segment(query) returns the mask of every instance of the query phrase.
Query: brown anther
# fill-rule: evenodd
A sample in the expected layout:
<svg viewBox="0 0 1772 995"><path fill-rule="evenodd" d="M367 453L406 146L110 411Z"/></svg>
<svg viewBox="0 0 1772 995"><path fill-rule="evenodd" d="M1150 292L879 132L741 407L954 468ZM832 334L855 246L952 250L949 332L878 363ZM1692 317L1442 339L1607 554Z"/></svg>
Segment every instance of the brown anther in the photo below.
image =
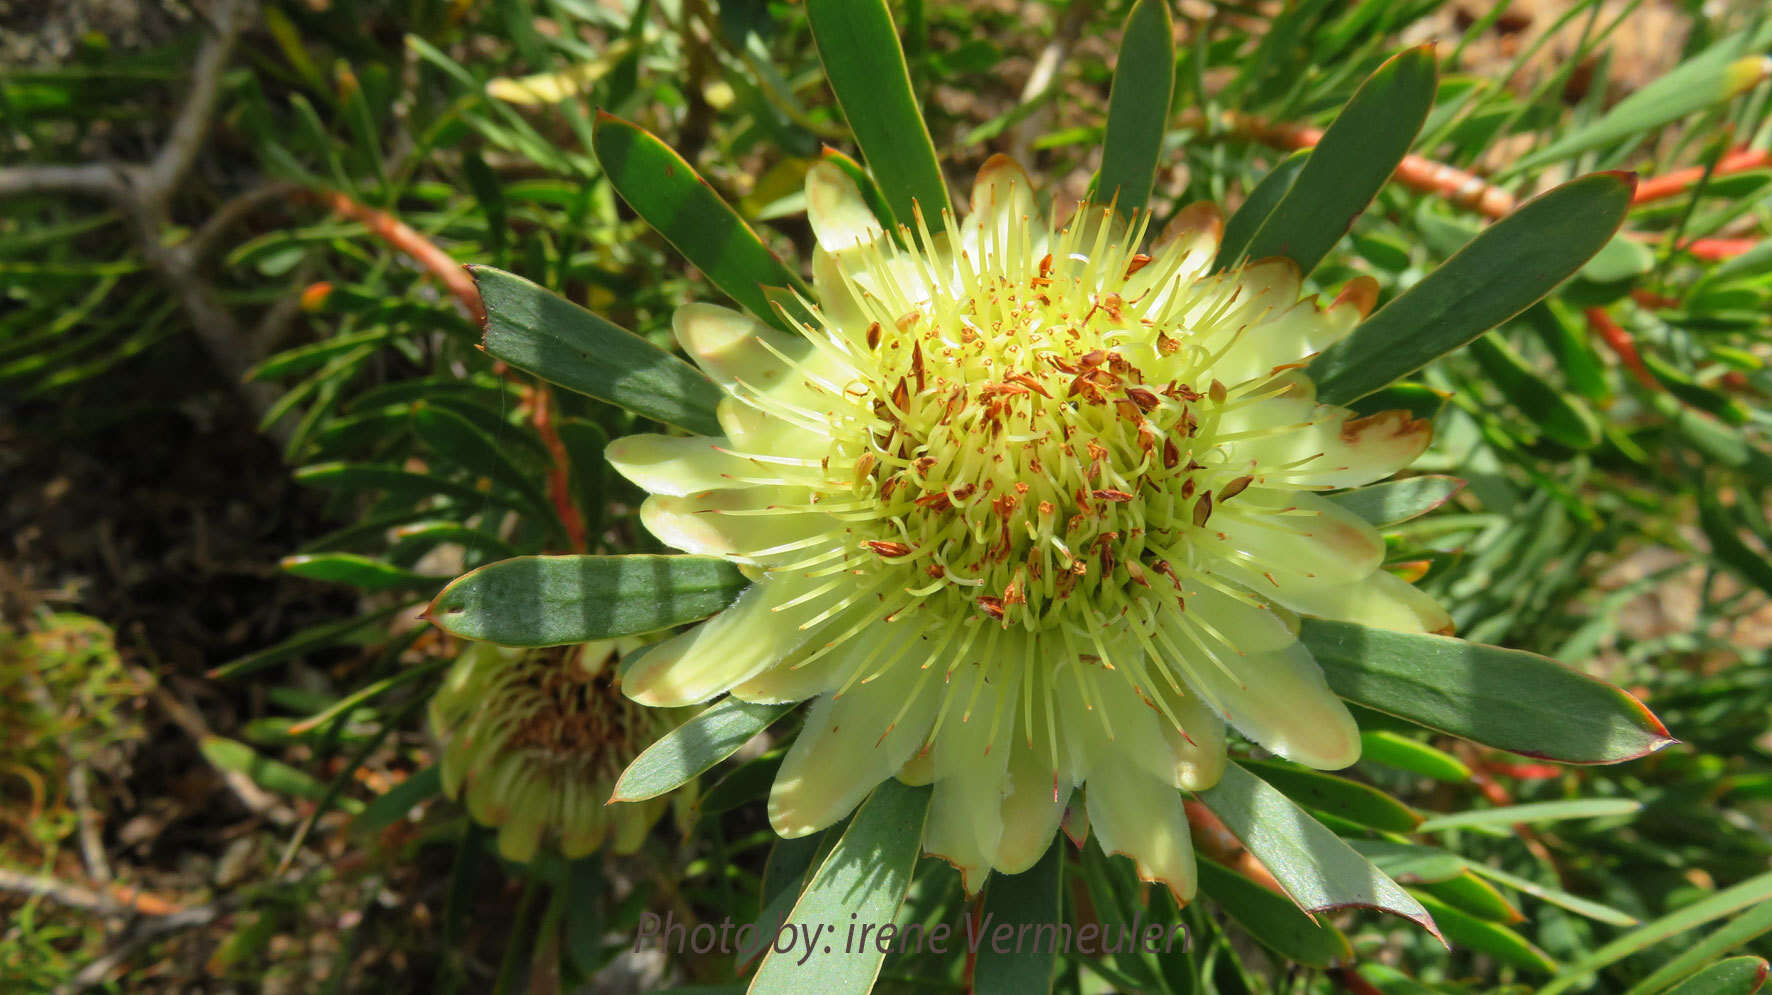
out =
<svg viewBox="0 0 1772 995"><path fill-rule="evenodd" d="M1212 495L1210 491L1202 493L1194 508L1193 515L1193 522L1196 527L1202 527L1210 517L1212 510Z"/></svg>
<svg viewBox="0 0 1772 995"><path fill-rule="evenodd" d="M920 311L914 309L896 320L895 325L900 331L904 331L922 319L922 315Z"/></svg>
<svg viewBox="0 0 1772 995"><path fill-rule="evenodd" d="M1085 367L1097 367L1107 360L1108 354L1107 350L1101 349L1096 349L1079 357L1080 363Z"/></svg>
<svg viewBox="0 0 1772 995"><path fill-rule="evenodd" d="M908 555L912 550L910 546L902 542L881 540L867 540L863 544L880 556L888 558L895 558Z"/></svg>
<svg viewBox="0 0 1772 995"><path fill-rule="evenodd" d="M1053 267L1054 259L1052 253L1046 253L1040 261L1039 266L1039 277L1049 277Z"/></svg>
<svg viewBox="0 0 1772 995"><path fill-rule="evenodd" d="M918 475L926 477L928 472L938 461L935 457L926 456L916 458L912 463L912 467Z"/></svg>
<svg viewBox="0 0 1772 995"><path fill-rule="evenodd" d="M925 568L925 572L933 578L939 579L945 577L946 572L944 567L937 563L931 563Z"/></svg>
<svg viewBox="0 0 1772 995"><path fill-rule="evenodd" d="M1006 494L993 499L991 503L993 509L1001 519L1008 519L1020 504L1019 499L1016 495Z"/></svg>
<svg viewBox="0 0 1772 995"><path fill-rule="evenodd" d="M983 611L999 621L1006 617L1002 599L989 595L977 597L976 602Z"/></svg>
<svg viewBox="0 0 1772 995"><path fill-rule="evenodd" d="M1253 481L1253 475L1245 475L1234 479L1221 488L1218 494L1217 500L1222 503L1243 492Z"/></svg>
<svg viewBox="0 0 1772 995"><path fill-rule="evenodd" d="M1117 293L1109 293L1101 296L1100 306L1114 321L1121 322L1125 320L1122 308L1123 300Z"/></svg>
<svg viewBox="0 0 1772 995"><path fill-rule="evenodd" d="M937 492L917 498L913 503L917 506L937 512L947 511L953 507L949 494L945 492Z"/></svg>
<svg viewBox="0 0 1772 995"><path fill-rule="evenodd" d="M877 461L876 456L872 453L865 453L855 462L855 475L857 479L864 478L870 474Z"/></svg>
<svg viewBox="0 0 1772 995"><path fill-rule="evenodd" d="M1014 489L1018 495L1026 495L1031 489L1030 485L1022 481L1016 481L1013 486Z"/></svg>
<svg viewBox="0 0 1772 995"><path fill-rule="evenodd" d="M1112 402L1115 409L1121 418L1129 422L1135 422L1143 419L1139 407L1133 401L1122 398Z"/></svg>
<svg viewBox="0 0 1772 995"><path fill-rule="evenodd" d="M1156 559L1152 566L1153 571L1168 578L1178 591L1182 585L1171 564L1166 559Z"/></svg>
<svg viewBox="0 0 1772 995"><path fill-rule="evenodd" d="M967 393L965 387L959 387L950 395L942 419L944 423L964 408L967 398Z"/></svg>
<svg viewBox="0 0 1772 995"><path fill-rule="evenodd" d="M953 499L957 501L963 501L974 493L976 488L973 484L964 484L957 488L952 489L951 494Z"/></svg>
<svg viewBox="0 0 1772 995"><path fill-rule="evenodd" d="M1184 500L1191 498L1196 490L1196 481L1189 477L1182 485L1179 492L1179 496Z"/></svg>
<svg viewBox="0 0 1772 995"><path fill-rule="evenodd" d="M877 349L881 338L882 327L879 321L874 321L868 327L866 334L866 342L870 350Z"/></svg>
<svg viewBox="0 0 1772 995"><path fill-rule="evenodd" d="M1228 390L1221 381L1214 379L1209 388L1209 395L1212 401L1216 404L1224 404L1228 396Z"/></svg>
<svg viewBox="0 0 1772 995"><path fill-rule="evenodd" d="M1043 386L1039 380L1030 374L1024 373L1017 373L1009 376L1005 379L1020 385L1044 397L1050 398L1051 396Z"/></svg>
<svg viewBox="0 0 1772 995"><path fill-rule="evenodd" d="M1148 412L1160 406L1161 400L1157 394L1145 388L1139 387L1131 387L1126 389L1127 396L1144 412Z"/></svg>
<svg viewBox="0 0 1772 995"><path fill-rule="evenodd" d="M1001 600L1003 605L1025 604L1027 600L1021 579L1021 572L1018 570L1016 579L1006 586Z"/></svg>
<svg viewBox="0 0 1772 995"><path fill-rule="evenodd" d="M916 382L917 390L920 394L926 390L926 380L923 356L920 346L920 342L914 342L913 346L911 370Z"/></svg>
<svg viewBox="0 0 1772 995"><path fill-rule="evenodd" d="M1166 469L1173 469L1180 463L1180 451L1174 440L1165 438L1163 446L1163 464Z"/></svg>
<svg viewBox="0 0 1772 995"><path fill-rule="evenodd" d="M1050 517L1054 515L1056 508L1050 501L1042 500L1037 506L1039 514L1043 517Z"/></svg>
<svg viewBox="0 0 1772 995"><path fill-rule="evenodd" d="M1152 261L1152 257L1145 254L1140 253L1134 255L1129 261L1127 268L1124 275L1129 278L1147 265Z"/></svg>
<svg viewBox="0 0 1772 995"><path fill-rule="evenodd" d="M1065 359L1055 355L1049 355L1045 357L1052 366L1062 372L1068 375L1076 375L1079 371L1079 367Z"/></svg>
<svg viewBox="0 0 1772 995"><path fill-rule="evenodd" d="M1180 340L1160 333L1156 337L1156 343L1159 356L1169 356L1178 351L1181 346Z"/></svg>
<svg viewBox="0 0 1772 995"><path fill-rule="evenodd" d="M908 412L909 390L907 378L901 377L891 394L891 402L897 412Z"/></svg>
<svg viewBox="0 0 1772 995"><path fill-rule="evenodd" d="M1123 503L1134 500L1134 495L1123 490L1115 489L1096 489L1091 491L1092 496L1105 501Z"/></svg>
<svg viewBox="0 0 1772 995"><path fill-rule="evenodd" d="M1124 564L1131 581L1149 589L1151 586L1143 568L1136 560L1129 560Z"/></svg>

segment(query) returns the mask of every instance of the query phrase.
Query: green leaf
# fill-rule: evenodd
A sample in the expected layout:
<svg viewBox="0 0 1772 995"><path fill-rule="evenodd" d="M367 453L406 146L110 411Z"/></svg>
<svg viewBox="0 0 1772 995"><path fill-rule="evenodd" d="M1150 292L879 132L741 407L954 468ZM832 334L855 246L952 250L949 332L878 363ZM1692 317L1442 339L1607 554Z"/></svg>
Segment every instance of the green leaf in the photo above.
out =
<svg viewBox="0 0 1772 995"><path fill-rule="evenodd" d="M1579 983L1586 975L1694 928L1742 909L1772 903L1772 871L1755 877L1689 905L1625 934L1580 958L1540 991L1539 995L1558 995Z"/></svg>
<svg viewBox="0 0 1772 995"><path fill-rule="evenodd" d="M1267 869L1305 913L1315 913L1350 907L1374 908L1404 916L1439 937L1439 929L1422 905L1341 839L1268 784L1232 761L1217 785L1196 795Z"/></svg>
<svg viewBox="0 0 1772 995"><path fill-rule="evenodd" d="M613 403L643 416L701 434L717 435L721 432L714 411L722 393L695 367L612 323L519 276L489 267L471 266L486 308L485 349L490 355L567 389Z"/></svg>
<svg viewBox="0 0 1772 995"><path fill-rule="evenodd" d="M430 604L425 617L452 635L513 646L552 646L651 632L707 617L727 607L748 582L728 562L710 557L669 555L567 556L520 556L475 569L451 582Z"/></svg>
<svg viewBox="0 0 1772 995"><path fill-rule="evenodd" d="M255 784L269 791L310 801L319 801L329 795L327 786L304 772L258 753L250 747L238 741L215 736L205 736L199 744L203 756L218 769L244 775ZM343 797L337 799L337 806L354 815L363 811L363 805L357 798Z"/></svg>
<svg viewBox="0 0 1772 995"><path fill-rule="evenodd" d="M1437 780L1460 783L1470 780L1472 773L1469 767L1451 755L1394 731L1380 729L1362 731L1362 762L1379 763Z"/></svg>
<svg viewBox="0 0 1772 995"><path fill-rule="evenodd" d="M799 924L828 924L833 934L857 922L879 926L893 922L911 881L932 793L928 787L910 787L891 777L874 789L798 900L786 921ZM817 979L817 990L835 995L861 995L871 989L885 955L870 937L851 951L838 936L828 936L830 943L783 954L771 947L748 988L752 995L796 994L806 990L808 979Z"/></svg>
<svg viewBox="0 0 1772 995"><path fill-rule="evenodd" d="M432 765L413 774L369 803L351 823L352 832L363 835L374 835L406 817L413 807L442 793L441 766Z"/></svg>
<svg viewBox="0 0 1772 995"><path fill-rule="evenodd" d="M1444 928L1445 935L1454 945L1485 953L1503 962L1536 974L1553 975L1562 967L1542 950L1508 927L1472 916L1430 896L1421 895L1421 902Z"/></svg>
<svg viewBox="0 0 1772 995"><path fill-rule="evenodd" d="M1608 906L1582 898L1561 890L1534 882L1483 864L1471 863L1468 868L1474 873L1554 905L1607 924L1627 928L1640 924L1635 918Z"/></svg>
<svg viewBox="0 0 1772 995"><path fill-rule="evenodd" d="M1111 89L1102 162L1096 183L1095 198L1100 203L1113 202L1123 217L1132 218L1145 208L1153 187L1174 85L1175 58L1169 0L1137 0L1126 20L1115 74Z"/></svg>
<svg viewBox="0 0 1772 995"><path fill-rule="evenodd" d="M1772 931L1772 902L1765 902L1718 928L1665 963L1628 991L1624 995L1648 995L1698 969L1713 958L1733 950Z"/></svg>
<svg viewBox="0 0 1772 995"><path fill-rule="evenodd" d="M1319 619L1304 619L1300 638L1323 668L1331 688L1345 699L1426 727L1522 755L1582 764L1610 763L1642 756L1675 742L1660 721L1643 704L1621 690L1538 655L1432 635L1398 633Z"/></svg>
<svg viewBox="0 0 1772 995"><path fill-rule="evenodd" d="M747 741L793 708L792 704L758 704L727 696L659 739L634 759L617 781L610 802L633 802L655 797L673 791L734 753Z"/></svg>
<svg viewBox="0 0 1772 995"><path fill-rule="evenodd" d="M1681 118L1726 101L1735 94L1732 87L1731 66L1738 60L1772 43L1772 22L1766 23L1754 36L1743 32L1729 32L1703 52L1682 62L1676 69L1640 88L1587 126L1570 130L1552 143L1512 163L1512 170L1518 173L1647 134Z"/></svg>
<svg viewBox="0 0 1772 995"><path fill-rule="evenodd" d="M1601 173L1580 177L1535 198L1487 228L1440 267L1373 314L1346 338L1325 350L1308 367L1322 401L1341 405L1373 392L1465 344L1532 305L1569 276L1612 237L1625 215L1636 181L1629 174Z"/></svg>
<svg viewBox="0 0 1772 995"><path fill-rule="evenodd" d="M505 447L461 415L433 405L419 404L411 414L417 434L432 450L468 472L488 477L519 495L530 505L533 513L554 530L559 531L558 520L548 499L530 477L521 471L507 456ZM519 431L513 427L506 426L514 436Z"/></svg>
<svg viewBox="0 0 1772 995"><path fill-rule="evenodd" d="M1333 775L1273 760L1244 760L1244 766L1263 780L1303 805L1361 825L1388 832L1411 833L1423 819L1407 806L1374 787Z"/></svg>
<svg viewBox="0 0 1772 995"><path fill-rule="evenodd" d="M1465 482L1458 478L1440 475L1430 475L1388 481L1359 488L1325 495L1328 499L1380 528L1401 523L1435 510L1463 489Z"/></svg>
<svg viewBox="0 0 1772 995"><path fill-rule="evenodd" d="M1214 271L1223 270L1245 257L1249 242L1291 188L1310 157L1312 150L1302 149L1289 155L1278 163L1258 182L1235 212L1227 219L1213 267Z"/></svg>
<svg viewBox="0 0 1772 995"><path fill-rule="evenodd" d="M1200 890L1218 904L1255 939L1287 960L1306 967L1324 969L1348 963L1352 958L1352 949L1346 937L1338 929L1318 923L1286 899L1238 873L1202 858L1197 863Z"/></svg>
<svg viewBox="0 0 1772 995"><path fill-rule="evenodd" d="M1426 117L1436 90L1436 69L1432 46L1419 46L1391 58L1369 77L1325 132L1291 186L1251 238L1245 254L1254 260L1277 255L1292 258L1307 275L1342 237L1397 168Z"/></svg>
<svg viewBox="0 0 1772 995"><path fill-rule="evenodd" d="M411 607L407 604L397 604L365 615L309 627L274 645L228 662L209 671L206 676L212 679L230 679L254 673L284 661L345 641Z"/></svg>
<svg viewBox="0 0 1772 995"><path fill-rule="evenodd" d="M1590 409L1577 398L1558 390L1543 379L1498 333L1487 333L1470 342L1471 355L1477 361L1492 384L1539 429L1549 438L1573 449L1584 450L1598 446L1601 436L1600 423Z"/></svg>
<svg viewBox="0 0 1772 995"><path fill-rule="evenodd" d="M936 151L914 94L900 41L885 0L806 0L807 17L826 77L893 214L901 224L913 224L913 205L918 205L931 233L941 230L952 208Z"/></svg>
<svg viewBox="0 0 1772 995"><path fill-rule="evenodd" d="M984 922L990 922L992 931L1003 924L1014 928L1018 938L1024 926L1032 926L1031 934L1037 939L1028 949L1019 946L1004 951L987 942L979 947L974 975L974 991L980 995L1016 995L1051 991L1056 958L1055 945L1038 942L1040 928L1061 922L1061 896L1064 847L1054 842L1032 868L1020 874L992 873L988 879L983 908Z"/></svg>
<svg viewBox="0 0 1772 995"><path fill-rule="evenodd" d="M632 209L726 294L762 320L784 328L788 327L768 301L764 287L787 287L809 294L799 277L772 254L757 235L681 156L643 128L605 112L599 112L593 134L593 148L616 190Z"/></svg>
<svg viewBox="0 0 1772 995"><path fill-rule="evenodd" d="M1427 894L1467 914L1486 921L1506 924L1519 923L1525 917L1498 890L1466 868L1456 875L1441 881L1424 883L1416 887L1418 892Z"/></svg>
<svg viewBox="0 0 1772 995"><path fill-rule="evenodd" d="M1468 866L1464 858L1441 849L1413 844L1398 843L1388 840L1367 840L1353 839L1348 844L1394 879L1408 883L1438 882L1452 879L1465 872Z"/></svg>
<svg viewBox="0 0 1772 995"><path fill-rule="evenodd" d="M1749 955L1724 960L1700 972L1676 987L1668 990L1666 995L1752 995L1761 989L1767 979L1768 963L1764 958Z"/></svg>
<svg viewBox="0 0 1772 995"><path fill-rule="evenodd" d="M1655 260L1653 253L1645 244L1620 233L1607 242L1579 271L1580 278L1598 284L1609 284L1644 276L1654 268Z"/></svg>
<svg viewBox="0 0 1772 995"><path fill-rule="evenodd" d="M1465 811L1432 817L1420 824L1417 830L1423 833L1477 827L1507 827L1515 824L1632 815L1642 810L1642 803L1632 799L1590 798L1525 804Z"/></svg>
<svg viewBox="0 0 1772 995"><path fill-rule="evenodd" d="M325 582L347 584L370 591L413 590L428 594L438 589L448 581L447 577L425 575L403 569L382 561L351 553L321 553L317 554L299 554L286 557L280 563L281 569L293 575Z"/></svg>

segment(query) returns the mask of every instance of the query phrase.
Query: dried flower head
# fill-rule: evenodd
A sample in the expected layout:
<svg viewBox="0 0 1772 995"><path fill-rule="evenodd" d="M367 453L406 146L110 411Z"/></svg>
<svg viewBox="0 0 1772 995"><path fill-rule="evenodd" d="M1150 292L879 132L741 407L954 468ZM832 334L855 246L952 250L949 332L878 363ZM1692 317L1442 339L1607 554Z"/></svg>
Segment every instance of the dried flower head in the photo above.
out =
<svg viewBox="0 0 1772 995"><path fill-rule="evenodd" d="M621 650L633 648L631 639L533 650L508 649L485 643L471 643L457 660L430 705L432 727L445 744L441 765L444 790L453 798L463 798L474 820L499 829L498 849L508 860L531 861L545 839L569 860L588 855L608 839L615 853L635 851L664 809L663 800L604 806L621 771L644 747L673 726L669 713L638 706L624 696L615 683L613 665Z"/></svg>

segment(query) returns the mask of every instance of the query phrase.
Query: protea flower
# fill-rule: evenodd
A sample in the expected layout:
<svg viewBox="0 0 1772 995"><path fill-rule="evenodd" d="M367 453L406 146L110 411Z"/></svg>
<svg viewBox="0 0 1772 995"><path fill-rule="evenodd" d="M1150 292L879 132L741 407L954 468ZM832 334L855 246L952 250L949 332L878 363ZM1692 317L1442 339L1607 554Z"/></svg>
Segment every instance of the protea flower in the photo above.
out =
<svg viewBox="0 0 1772 995"><path fill-rule="evenodd" d="M755 581L726 611L640 656L624 676L623 690L646 705L688 705L728 691L747 701L816 700L773 785L768 816L783 837L806 835L839 820L885 777L935 785L923 845L957 866L975 891L991 869L1019 873L1043 855L1078 787L1103 850L1131 855L1141 876L1190 899L1196 880L1180 791L1212 786L1224 768L1226 722L1273 753L1325 770L1353 764L1361 747L1354 721L1297 638L1297 612L1417 632L1449 629L1445 612L1381 566L1385 544L1370 525L1315 493L1379 480L1411 462L1429 442L1430 424L1398 411L1362 418L1316 401L1300 362L1345 335L1372 305L1376 285L1358 280L1328 309L1300 299L1300 273L1287 259L1211 273L1223 224L1210 205L1186 208L1141 252L1147 219L1124 225L1110 208L1086 205L1060 230L1042 216L1024 170L999 156L979 172L966 221L933 238L923 222L889 237L840 168L816 165L807 179L816 296L796 337L727 308L690 303L673 320L680 344L726 393L718 412L724 438L634 435L611 444L611 464L650 493L641 521L667 545L739 563Z"/></svg>
<svg viewBox="0 0 1772 995"><path fill-rule="evenodd" d="M473 820L499 829L498 849L506 859L528 863L545 841L568 860L586 856L608 840L616 853L636 850L665 807L664 799L607 807L603 804L621 771L646 745L671 728L670 713L641 707L628 700L615 686L612 662L637 642L614 640L542 650L515 650L475 642L457 659L429 707L433 729L445 743L441 763L443 787L451 798L463 798Z"/></svg>

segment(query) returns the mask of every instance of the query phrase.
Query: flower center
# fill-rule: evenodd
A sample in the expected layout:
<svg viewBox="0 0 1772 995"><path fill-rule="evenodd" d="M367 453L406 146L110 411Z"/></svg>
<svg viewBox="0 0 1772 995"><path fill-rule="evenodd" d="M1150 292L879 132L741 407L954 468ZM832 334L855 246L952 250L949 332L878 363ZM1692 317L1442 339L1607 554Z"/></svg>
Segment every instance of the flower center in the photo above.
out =
<svg viewBox="0 0 1772 995"><path fill-rule="evenodd" d="M865 335L879 372L857 379L846 391L873 411L873 431L838 443L837 465L853 464L856 488L881 502L882 537L864 542L886 564L923 575L907 586L913 598L944 596L969 602L986 616L1033 630L1062 623L1074 598L1110 618L1142 587L1182 583L1176 573L1188 565L1187 535L1207 524L1215 498L1200 475L1215 459L1211 436L1226 389L1215 381L1200 389L1178 377L1183 330L1158 328L1115 289L1150 259L1109 252L1117 279L1106 279L1081 255L1049 256L1019 273L973 275L963 299L939 294L889 323L871 323ZM1246 475L1222 485L1217 500L1233 497L1251 482Z"/></svg>

